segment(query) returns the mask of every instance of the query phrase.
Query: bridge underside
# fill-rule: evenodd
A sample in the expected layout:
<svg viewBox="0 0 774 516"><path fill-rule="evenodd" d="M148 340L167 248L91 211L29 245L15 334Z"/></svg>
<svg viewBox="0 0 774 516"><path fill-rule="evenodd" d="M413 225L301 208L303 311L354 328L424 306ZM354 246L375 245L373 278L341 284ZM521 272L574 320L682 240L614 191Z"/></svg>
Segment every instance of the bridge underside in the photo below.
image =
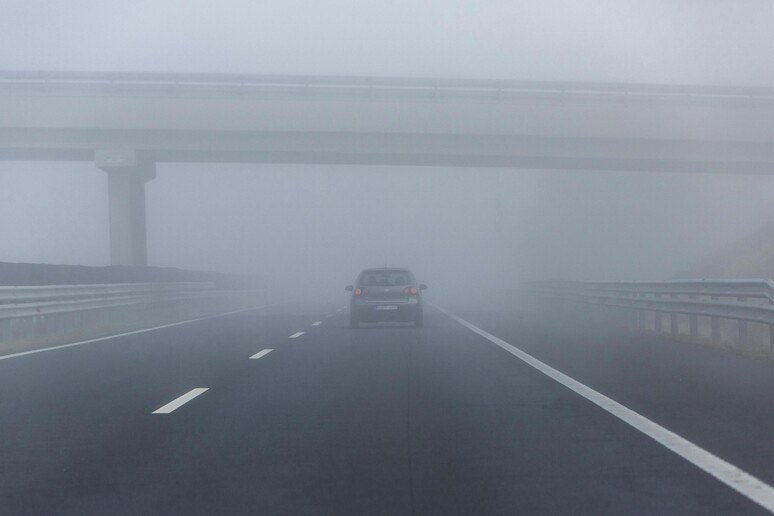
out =
<svg viewBox="0 0 774 516"><path fill-rule="evenodd" d="M747 174L774 174L774 148L767 142L689 141L640 139L536 137L507 135L315 133L212 131L29 129L0 129L0 160L37 161L89 161L108 173L111 253L111 263L115 265L146 265L145 182L154 178L156 163L264 163L417 166L525 169Z"/></svg>
<svg viewBox="0 0 774 516"><path fill-rule="evenodd" d="M97 149L119 149L135 151L149 162L212 163L280 163L511 168L631 171L648 172L678 172L764 174L774 174L774 147L770 142L603 138L581 138L511 135L477 135L443 134L221 131L69 129L0 129L0 160L60 160L92 161Z"/></svg>
<svg viewBox="0 0 774 516"><path fill-rule="evenodd" d="M553 170L694 173L774 174L774 163L742 161L709 161L687 160L594 158L531 156L472 156L417 154L305 153L277 152L225 152L147 151L147 157L156 163L235 163L368 165L454 167ZM19 149L0 152L0 160L21 161L90 161L94 151L70 151L63 153L56 151L31 151Z"/></svg>
<svg viewBox="0 0 774 516"><path fill-rule="evenodd" d="M414 78L91 72L0 71L0 160L91 161L108 173L111 223L111 260L118 264L145 264L144 183L154 177L156 163L261 163L420 166L521 169L748 174L774 174L774 88L743 87Z"/></svg>

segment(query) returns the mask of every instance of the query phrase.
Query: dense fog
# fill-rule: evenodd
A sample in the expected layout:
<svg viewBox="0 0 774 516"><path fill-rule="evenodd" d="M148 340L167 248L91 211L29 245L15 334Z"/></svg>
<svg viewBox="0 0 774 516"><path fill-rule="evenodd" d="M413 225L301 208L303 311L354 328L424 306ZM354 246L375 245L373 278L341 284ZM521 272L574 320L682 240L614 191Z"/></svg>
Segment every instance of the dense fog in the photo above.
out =
<svg viewBox="0 0 774 516"><path fill-rule="evenodd" d="M571 0L451 2L447 0L362 1L356 0L254 2L242 0L214 3L207 0L138 0L126 3L89 1L5 0L0 25L0 69L102 70L447 77L713 84L774 85L774 68L770 64L774 41L770 36L774 5L767 0L723 1L691 0L602 0L584 3Z"/></svg>
<svg viewBox="0 0 774 516"><path fill-rule="evenodd" d="M440 295L514 287L520 280L552 278L602 280L670 278L710 254L774 219L774 184L769 177L732 175L560 172L420 167L168 164L159 167L158 177L147 185L149 261L151 265L255 274L291 290L338 291L363 267L408 266ZM105 265L110 261L105 174L88 164L69 165L5 163L0 192L0 217L2 221L3 261L17 261Z"/></svg>
<svg viewBox="0 0 774 516"><path fill-rule="evenodd" d="M440 296L515 287L521 280L553 278L600 280L672 278L704 257L774 220L774 180L767 176L615 172L377 166L163 163L146 187L149 264L260 275L282 288L338 292L365 266L408 266ZM226 3L158 1L124 4L10 2L0 23L0 69L101 70L438 77L758 86L774 85L774 42L765 13L774 14L768 2L540 2L520 5L498 2L326 2ZM91 163L2 161L0 165L0 261L102 265L109 263L106 176Z"/></svg>

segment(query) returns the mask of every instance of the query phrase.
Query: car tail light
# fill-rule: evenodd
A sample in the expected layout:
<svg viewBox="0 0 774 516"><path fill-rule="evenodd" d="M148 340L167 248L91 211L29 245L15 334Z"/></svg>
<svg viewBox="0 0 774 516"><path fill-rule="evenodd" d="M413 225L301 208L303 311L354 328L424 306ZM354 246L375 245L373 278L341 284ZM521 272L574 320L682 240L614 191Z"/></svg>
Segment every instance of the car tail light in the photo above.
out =
<svg viewBox="0 0 774 516"><path fill-rule="evenodd" d="M364 296L368 294L368 293L367 289L356 288L354 291L354 295L357 296Z"/></svg>
<svg viewBox="0 0 774 516"><path fill-rule="evenodd" d="M418 294L418 290L416 287L412 286L411 287L407 287L404 289L404 293L408 295L416 295Z"/></svg>

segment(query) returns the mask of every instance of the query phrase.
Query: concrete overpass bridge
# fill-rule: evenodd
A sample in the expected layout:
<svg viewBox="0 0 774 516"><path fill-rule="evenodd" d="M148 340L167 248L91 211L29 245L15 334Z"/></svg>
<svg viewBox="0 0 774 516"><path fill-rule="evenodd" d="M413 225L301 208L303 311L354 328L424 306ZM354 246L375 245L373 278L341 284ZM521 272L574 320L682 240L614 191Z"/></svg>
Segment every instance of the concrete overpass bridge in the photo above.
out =
<svg viewBox="0 0 774 516"><path fill-rule="evenodd" d="M199 74L0 71L0 160L92 161L108 173L112 264L146 264L144 184L155 176L157 162L206 162L409 165L665 172L706 172L756 174L774 174L774 88L754 88L558 82Z"/></svg>

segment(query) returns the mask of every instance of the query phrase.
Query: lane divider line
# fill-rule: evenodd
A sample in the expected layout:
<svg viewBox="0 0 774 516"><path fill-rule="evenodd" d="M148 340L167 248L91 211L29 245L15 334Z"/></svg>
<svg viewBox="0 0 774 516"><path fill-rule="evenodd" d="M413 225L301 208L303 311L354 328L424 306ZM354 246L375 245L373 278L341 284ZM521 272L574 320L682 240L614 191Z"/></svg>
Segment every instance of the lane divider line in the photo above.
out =
<svg viewBox="0 0 774 516"><path fill-rule="evenodd" d="M0 356L0 361L34 354L80 346L87 344L99 342L117 338L170 328L183 325L227 316L275 306L278 304L271 304L254 307L208 316L201 317L177 322L154 327L131 331L113 335L60 345L21 352Z"/></svg>
<svg viewBox="0 0 774 516"><path fill-rule="evenodd" d="M512 345L436 305L431 305L469 330L490 341L534 368L618 418L701 469L718 480L774 514L774 488L766 483L698 446L606 396L564 374Z"/></svg>
<svg viewBox="0 0 774 516"><path fill-rule="evenodd" d="M208 388L196 388L175 399L156 410L151 413L153 414L168 414L202 394L208 390Z"/></svg>
<svg viewBox="0 0 774 516"><path fill-rule="evenodd" d="M264 356L273 351L273 349L265 349L249 357L249 359L259 359Z"/></svg>
<svg viewBox="0 0 774 516"><path fill-rule="evenodd" d="M305 332L301 331L303 332L299 332L292 334L294 335L289 336L289 338L294 339L299 337L305 333Z"/></svg>
<svg viewBox="0 0 774 516"><path fill-rule="evenodd" d="M322 324L322 321L317 321L313 323L312 322L312 326L318 326Z"/></svg>

